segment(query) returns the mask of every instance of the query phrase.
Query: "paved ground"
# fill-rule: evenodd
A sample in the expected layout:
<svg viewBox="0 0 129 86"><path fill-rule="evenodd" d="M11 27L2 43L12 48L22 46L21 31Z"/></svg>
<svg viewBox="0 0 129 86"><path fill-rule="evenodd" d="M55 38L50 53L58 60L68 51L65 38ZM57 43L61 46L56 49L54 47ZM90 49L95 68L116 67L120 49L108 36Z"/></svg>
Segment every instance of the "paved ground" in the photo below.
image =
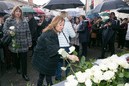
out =
<svg viewBox="0 0 129 86"><path fill-rule="evenodd" d="M31 58L32 57L28 56L28 74L30 78L30 81L28 82L24 81L24 80L21 75L17 74L15 68L12 68L4 73L0 79L1 79L1 85L0 86L36 86L37 78L38 80L38 72L33 69L31 63ZM95 47L95 48L90 47L92 48L88 49L88 56L86 57L91 58L96 58L100 56L100 48ZM117 49L116 52L121 52L121 50ZM31 84L32 85L27 85L27 84ZM106 55L108 55L107 53ZM53 78L54 80L54 77Z"/></svg>

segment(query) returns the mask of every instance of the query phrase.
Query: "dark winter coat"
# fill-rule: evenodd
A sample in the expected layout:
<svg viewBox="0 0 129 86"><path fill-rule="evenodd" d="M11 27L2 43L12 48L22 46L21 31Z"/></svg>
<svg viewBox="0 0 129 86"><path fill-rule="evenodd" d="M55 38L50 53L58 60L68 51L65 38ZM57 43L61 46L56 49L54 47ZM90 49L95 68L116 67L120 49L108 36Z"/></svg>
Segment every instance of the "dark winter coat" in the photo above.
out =
<svg viewBox="0 0 129 86"><path fill-rule="evenodd" d="M88 21L83 21L81 25L83 25L82 28L86 28L81 32L79 32L79 41L80 43L84 43L87 42L88 44L89 40L89 32L88 25ZM84 23L85 23L85 24L84 25Z"/></svg>
<svg viewBox="0 0 129 86"><path fill-rule="evenodd" d="M31 34L33 42L34 41L38 40L37 39L37 23L35 19L33 18L31 18L28 23L29 23L29 27Z"/></svg>
<svg viewBox="0 0 129 86"><path fill-rule="evenodd" d="M57 35L55 32L56 31L50 30L49 31L42 33L38 39L37 44L34 50L32 62L33 67L42 74L49 75L54 75L55 73L55 72L59 58L58 52L59 48L58 36Z"/></svg>
<svg viewBox="0 0 129 86"><path fill-rule="evenodd" d="M25 18L21 19L17 24L17 22L15 18L9 17L10 18L6 19L5 24L4 22L3 31L5 36L9 31L10 26L14 26L15 28L15 39L13 39L17 42L15 43L20 47L14 48L12 45L12 41L9 45L9 49L10 51L15 53L20 52L26 52L30 49L29 48L32 44L31 33L30 32L28 23L26 19Z"/></svg>

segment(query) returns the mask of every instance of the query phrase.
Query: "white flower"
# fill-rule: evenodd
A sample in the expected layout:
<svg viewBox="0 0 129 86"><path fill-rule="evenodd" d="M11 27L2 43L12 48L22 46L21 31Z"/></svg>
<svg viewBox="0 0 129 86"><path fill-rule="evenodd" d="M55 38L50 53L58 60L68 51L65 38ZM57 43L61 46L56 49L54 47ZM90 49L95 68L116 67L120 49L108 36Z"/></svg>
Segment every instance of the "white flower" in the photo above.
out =
<svg viewBox="0 0 129 86"><path fill-rule="evenodd" d="M15 36L15 32L13 31L11 31L9 32L11 36Z"/></svg>
<svg viewBox="0 0 129 86"><path fill-rule="evenodd" d="M104 64L100 63L102 64L99 64L100 69L104 71L107 70L108 70L108 66Z"/></svg>
<svg viewBox="0 0 129 86"><path fill-rule="evenodd" d="M86 79L84 76L84 74L80 71L76 73L75 74L79 83L84 83Z"/></svg>
<svg viewBox="0 0 129 86"><path fill-rule="evenodd" d="M10 26L9 29L14 31L15 30L15 26Z"/></svg>
<svg viewBox="0 0 129 86"><path fill-rule="evenodd" d="M90 79L93 75L93 73L91 69L87 69L86 71L85 69L84 76L86 79Z"/></svg>
<svg viewBox="0 0 129 86"><path fill-rule="evenodd" d="M75 52L75 47L73 46L72 45L69 49L69 54L71 54L74 50Z"/></svg>
<svg viewBox="0 0 129 86"><path fill-rule="evenodd" d="M85 85L88 86L92 86L92 81L89 79L88 78L85 82Z"/></svg>
<svg viewBox="0 0 129 86"><path fill-rule="evenodd" d="M17 46L13 43L12 46L13 47Z"/></svg>
<svg viewBox="0 0 129 86"><path fill-rule="evenodd" d="M77 86L78 85L78 81L74 79L73 79L69 81L66 81L64 84L64 86Z"/></svg>
<svg viewBox="0 0 129 86"><path fill-rule="evenodd" d="M107 81L115 77L115 73L112 71L107 71L105 72L104 72L103 76L103 80L106 80Z"/></svg>
<svg viewBox="0 0 129 86"><path fill-rule="evenodd" d="M118 64L122 67L128 69L129 67L129 65L126 59L120 58L117 60L117 64Z"/></svg>
<svg viewBox="0 0 129 86"><path fill-rule="evenodd" d="M93 81L96 83L100 83L103 78L102 74L103 76L103 72L100 70L96 70L93 74Z"/></svg>
<svg viewBox="0 0 129 86"><path fill-rule="evenodd" d="M67 68L66 67L62 67L60 68L64 71L66 71Z"/></svg>
<svg viewBox="0 0 129 86"><path fill-rule="evenodd" d="M75 77L74 75L70 75L66 78L67 80L68 81L69 81L76 78Z"/></svg>
<svg viewBox="0 0 129 86"><path fill-rule="evenodd" d="M69 55L65 50L65 49L62 48L58 50L58 52L61 56L62 55L63 58L67 58L68 54Z"/></svg>
<svg viewBox="0 0 129 86"><path fill-rule="evenodd" d="M78 84L78 82L75 78L75 76L71 75L69 75L66 79L65 86L77 86Z"/></svg>
<svg viewBox="0 0 129 86"><path fill-rule="evenodd" d="M129 83L127 83L123 86L129 86Z"/></svg>
<svg viewBox="0 0 129 86"><path fill-rule="evenodd" d="M107 63L108 68L113 71L115 72L116 71L117 73L116 69L117 71L118 65L118 64L111 62L108 64Z"/></svg>

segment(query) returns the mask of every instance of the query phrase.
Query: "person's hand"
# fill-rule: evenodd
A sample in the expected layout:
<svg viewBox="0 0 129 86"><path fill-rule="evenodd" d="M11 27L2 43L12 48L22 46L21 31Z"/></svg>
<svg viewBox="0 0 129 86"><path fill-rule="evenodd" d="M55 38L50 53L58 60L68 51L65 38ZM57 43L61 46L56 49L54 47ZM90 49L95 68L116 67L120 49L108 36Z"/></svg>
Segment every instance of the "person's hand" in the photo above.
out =
<svg viewBox="0 0 129 86"><path fill-rule="evenodd" d="M75 61L73 62L78 61L79 61L79 58L75 55L69 55L66 57L70 60Z"/></svg>

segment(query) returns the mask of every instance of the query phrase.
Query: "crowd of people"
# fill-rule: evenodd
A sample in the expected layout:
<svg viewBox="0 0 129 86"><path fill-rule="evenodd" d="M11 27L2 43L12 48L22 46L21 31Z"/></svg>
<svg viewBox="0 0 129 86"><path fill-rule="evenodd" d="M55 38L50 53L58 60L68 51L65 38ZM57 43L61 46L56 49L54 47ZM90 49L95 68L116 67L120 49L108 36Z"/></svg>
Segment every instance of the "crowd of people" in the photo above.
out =
<svg viewBox="0 0 129 86"><path fill-rule="evenodd" d="M35 70L36 69L39 73L39 77L37 82L37 86L42 86L43 82L43 80L46 76L46 81L48 86L50 86L53 84L52 80L52 76L55 76L55 80L60 80L61 82L62 76L62 72L61 68L63 65L63 59L60 59L60 54L59 56L58 51L60 48L64 48L68 53L69 51L69 47L73 45L75 46L76 50L78 53L78 57L80 58L83 56L87 57L88 50L88 46L89 48L91 47L95 48L97 47L101 47L101 55L97 58L101 59L105 58L105 55L106 51L110 51L111 55L115 54L115 44L117 41L117 47L121 49L126 48L126 50L129 50L129 27L128 18L123 18L125 19L120 20L116 17L114 12L111 12L108 19L104 22L103 22L101 17L94 18L93 20L90 20L85 17L85 15L81 15L77 17L71 17L64 11L62 11L60 15L53 17L52 17L48 20L44 14L39 16L40 20L37 21L34 17L34 14L30 13L25 17L22 12L21 7L17 6L12 9L11 15L7 16L0 16L0 39L7 35L10 35L10 27L13 26L15 27L14 30L15 35L12 38L11 44L5 46L3 45L1 40L0 47L0 70L1 72L2 64L6 64L6 68L9 69L11 65L12 66L16 68L16 73L21 74L24 80L29 81L29 77L27 73L27 54L31 49L32 51L32 64ZM65 75L67 76L70 70L69 68L68 68ZM19 47L14 47L13 45L14 41L18 46ZM70 61L70 58L74 56L69 54L68 58ZM65 62L66 67L67 66L68 62Z"/></svg>

